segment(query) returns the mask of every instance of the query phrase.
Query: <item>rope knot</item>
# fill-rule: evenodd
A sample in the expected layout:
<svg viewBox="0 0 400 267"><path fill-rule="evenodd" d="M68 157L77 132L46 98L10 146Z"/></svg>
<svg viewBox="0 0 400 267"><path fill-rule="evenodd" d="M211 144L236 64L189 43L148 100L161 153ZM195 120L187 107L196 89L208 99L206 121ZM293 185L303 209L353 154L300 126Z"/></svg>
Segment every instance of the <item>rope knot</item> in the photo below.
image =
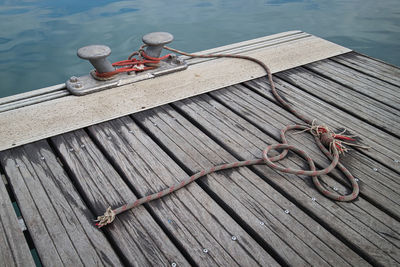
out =
<svg viewBox="0 0 400 267"><path fill-rule="evenodd" d="M108 207L106 211L103 216L98 216L96 222L96 227L97 225L99 229L100 228L104 226L113 222L115 218L115 214L111 207Z"/></svg>
<svg viewBox="0 0 400 267"><path fill-rule="evenodd" d="M333 149L337 150L339 154L343 154L349 150L345 145L367 149L370 147L358 145L354 143L346 142L344 141L350 141L354 142L358 140L352 138L356 136L346 135L343 134L348 130L344 129L341 133L336 133L327 126L323 124L317 126L315 118L312 122L312 126L305 130L309 130L311 134L318 137L323 145L330 149L331 154Z"/></svg>
<svg viewBox="0 0 400 267"><path fill-rule="evenodd" d="M336 141L334 137L331 133L325 132L321 134L320 134L319 138L320 138L322 144L323 144L327 147L331 147L332 144Z"/></svg>

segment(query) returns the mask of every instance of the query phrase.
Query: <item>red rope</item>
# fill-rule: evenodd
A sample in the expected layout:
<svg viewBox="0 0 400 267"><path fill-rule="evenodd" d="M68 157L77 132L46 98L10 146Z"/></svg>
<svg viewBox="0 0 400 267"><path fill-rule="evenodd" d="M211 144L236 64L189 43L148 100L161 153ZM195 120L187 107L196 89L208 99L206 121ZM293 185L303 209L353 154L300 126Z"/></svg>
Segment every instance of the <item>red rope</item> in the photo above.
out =
<svg viewBox="0 0 400 267"><path fill-rule="evenodd" d="M159 64L160 61L169 57L170 57L170 53L162 57L158 58L153 57L149 56L142 50L138 53L140 57L145 58L139 60L133 57L126 60L119 61L112 63L113 68L114 67L120 67L118 68L117 68L113 71L109 72L99 73L96 69L95 74L96 76L102 78L108 78L120 73L131 72L133 71L138 72L153 69L156 67L150 66L146 66L146 64L155 64L153 65ZM123 67L126 66L128 67Z"/></svg>

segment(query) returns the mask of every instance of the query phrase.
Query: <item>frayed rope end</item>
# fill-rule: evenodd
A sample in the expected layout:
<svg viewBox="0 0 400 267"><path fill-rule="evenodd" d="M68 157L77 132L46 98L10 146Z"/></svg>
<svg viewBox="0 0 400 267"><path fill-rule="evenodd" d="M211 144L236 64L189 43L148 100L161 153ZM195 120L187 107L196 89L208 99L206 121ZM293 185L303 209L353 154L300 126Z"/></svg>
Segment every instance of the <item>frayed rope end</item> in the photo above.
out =
<svg viewBox="0 0 400 267"><path fill-rule="evenodd" d="M115 218L115 213L109 206L104 214L105 215L99 216L96 218L98 219L94 221L98 223L94 224L99 228L100 228L113 222Z"/></svg>

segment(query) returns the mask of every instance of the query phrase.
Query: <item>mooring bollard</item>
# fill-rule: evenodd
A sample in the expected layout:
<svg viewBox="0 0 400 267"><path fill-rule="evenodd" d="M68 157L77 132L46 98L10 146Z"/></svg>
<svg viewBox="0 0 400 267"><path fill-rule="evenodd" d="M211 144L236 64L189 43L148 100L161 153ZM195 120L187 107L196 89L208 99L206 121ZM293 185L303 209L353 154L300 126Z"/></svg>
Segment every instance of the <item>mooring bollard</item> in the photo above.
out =
<svg viewBox="0 0 400 267"><path fill-rule="evenodd" d="M142 38L143 44L144 42L147 46L145 53L149 56L155 58L159 58L161 54L164 45L169 43L173 41L173 35L169 33L165 32L154 32L144 35Z"/></svg>
<svg viewBox="0 0 400 267"><path fill-rule="evenodd" d="M107 57L111 54L111 50L108 46L102 45L90 45L78 49L77 53L78 57L83 58L81 59L89 60L90 62L94 67L97 71L99 73L113 72L115 69L112 65L108 60Z"/></svg>

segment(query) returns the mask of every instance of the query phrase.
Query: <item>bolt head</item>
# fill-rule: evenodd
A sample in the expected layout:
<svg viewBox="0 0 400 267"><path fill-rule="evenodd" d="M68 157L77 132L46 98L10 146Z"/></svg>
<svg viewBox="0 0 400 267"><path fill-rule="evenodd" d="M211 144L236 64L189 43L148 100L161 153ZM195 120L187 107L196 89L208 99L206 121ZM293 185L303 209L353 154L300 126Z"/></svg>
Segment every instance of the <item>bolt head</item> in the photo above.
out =
<svg viewBox="0 0 400 267"><path fill-rule="evenodd" d="M81 82L77 82L72 86L75 88L82 88L83 86Z"/></svg>
<svg viewBox="0 0 400 267"><path fill-rule="evenodd" d="M78 78L75 76L71 76L73 77L70 77L69 81L72 83L74 83L78 81Z"/></svg>
<svg viewBox="0 0 400 267"><path fill-rule="evenodd" d="M174 38L172 34L165 32L155 32L144 35L142 38L142 41L146 44L150 46L154 46L167 44L173 41L173 37Z"/></svg>
<svg viewBox="0 0 400 267"><path fill-rule="evenodd" d="M108 46L102 45L90 45L78 49L77 53L78 57L83 58L81 59L93 60L107 57L108 56L111 54L111 50Z"/></svg>
<svg viewBox="0 0 400 267"><path fill-rule="evenodd" d="M208 249L204 248L203 251L203 253L208 253Z"/></svg>

